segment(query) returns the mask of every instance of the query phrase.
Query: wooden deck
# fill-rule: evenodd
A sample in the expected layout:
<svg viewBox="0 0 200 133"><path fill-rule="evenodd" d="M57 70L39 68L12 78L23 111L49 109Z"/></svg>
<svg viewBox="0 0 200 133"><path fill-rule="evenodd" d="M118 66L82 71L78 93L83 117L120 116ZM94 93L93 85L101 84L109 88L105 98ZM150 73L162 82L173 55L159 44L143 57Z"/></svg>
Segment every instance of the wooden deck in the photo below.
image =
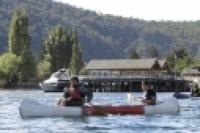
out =
<svg viewBox="0 0 200 133"><path fill-rule="evenodd" d="M151 86L159 92L165 92L184 91L190 91L190 89L186 80L180 79L175 79L174 76L166 75L168 76L140 76L142 75L134 76L113 76L115 75L109 76L104 76L80 75L79 77L82 82L87 83L89 87L93 89L93 91L102 92L137 92L141 91L141 82L144 80L148 81L150 86Z"/></svg>

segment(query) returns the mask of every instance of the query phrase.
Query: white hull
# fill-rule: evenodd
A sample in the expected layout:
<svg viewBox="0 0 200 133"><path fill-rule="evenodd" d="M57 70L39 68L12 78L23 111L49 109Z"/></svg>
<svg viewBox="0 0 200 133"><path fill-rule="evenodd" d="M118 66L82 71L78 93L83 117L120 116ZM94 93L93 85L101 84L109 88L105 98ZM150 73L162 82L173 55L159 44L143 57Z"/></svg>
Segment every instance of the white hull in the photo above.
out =
<svg viewBox="0 0 200 133"><path fill-rule="evenodd" d="M56 91L57 89L57 84L56 83L54 84L49 84L39 83L39 86L45 91Z"/></svg>
<svg viewBox="0 0 200 133"><path fill-rule="evenodd" d="M200 100L200 97L192 97L191 95L190 99L195 100Z"/></svg>
<svg viewBox="0 0 200 133"><path fill-rule="evenodd" d="M39 83L39 85L42 89L43 90L45 91L43 92L63 92L64 88L66 85L65 84L68 82L66 81L65 80L66 83L62 82L64 83L50 83L52 84L48 83Z"/></svg>
<svg viewBox="0 0 200 133"><path fill-rule="evenodd" d="M169 98L171 99L166 99L166 102L162 102L157 104L158 105L152 106L145 106L145 114L149 115L150 114L166 114L166 113L168 114L175 113L179 112L179 104L176 98Z"/></svg>
<svg viewBox="0 0 200 133"><path fill-rule="evenodd" d="M40 83L39 84L40 87L46 92L63 92L64 87L66 86L69 80L69 78L68 73L66 69L62 69L58 70L59 71L53 73L50 78L47 79Z"/></svg>
<svg viewBox="0 0 200 133"><path fill-rule="evenodd" d="M133 111L132 112L128 111L126 105L125 107L126 109L122 108L125 106L106 106L101 105L97 107L97 106L74 107L67 107L59 106L47 105L39 103L30 99L24 99L22 102L20 107L19 108L20 114L21 116L30 117L36 117L34 116L41 117L45 117L50 116L48 117L57 116L81 116L85 114L89 115L91 114L92 116L92 112L90 111L94 111L93 116L96 112L101 114L104 113L108 114L110 113L117 114L117 111L116 113L115 109L119 109L119 114L137 114L145 114L147 115L152 114L175 113L179 112L179 106L178 102L175 98L171 98L171 99L166 101L163 103L159 103L158 105L146 106L141 105L139 106L128 106L129 109ZM87 108L87 110L84 110L84 108Z"/></svg>
<svg viewBox="0 0 200 133"><path fill-rule="evenodd" d="M20 114L21 116L28 117L39 117L56 116L81 116L82 114L81 108L79 107L68 107L60 106L46 105L39 103L30 99L24 99L21 104L20 109L19 107Z"/></svg>

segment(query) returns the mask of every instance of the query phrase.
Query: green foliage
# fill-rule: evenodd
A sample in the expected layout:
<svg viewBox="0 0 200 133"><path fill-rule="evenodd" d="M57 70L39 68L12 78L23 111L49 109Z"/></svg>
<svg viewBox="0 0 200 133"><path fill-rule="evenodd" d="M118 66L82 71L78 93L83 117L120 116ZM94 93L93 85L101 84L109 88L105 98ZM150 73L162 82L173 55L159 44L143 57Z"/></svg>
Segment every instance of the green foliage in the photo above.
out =
<svg viewBox="0 0 200 133"><path fill-rule="evenodd" d="M136 49L132 49L129 53L128 58L131 59L139 59L140 57L136 51L134 50Z"/></svg>
<svg viewBox="0 0 200 133"><path fill-rule="evenodd" d="M41 80L42 79L47 78L51 73L51 65L47 58L45 58L41 61L40 61L37 67L37 78Z"/></svg>
<svg viewBox="0 0 200 133"><path fill-rule="evenodd" d="M49 56L49 60L51 65L51 72L56 71L59 69L64 68L68 68L71 56L71 49L73 41L71 38L72 38L71 32L65 29L60 26L55 26L49 34L48 38L46 38L42 46L43 46L43 57L48 55Z"/></svg>
<svg viewBox="0 0 200 133"><path fill-rule="evenodd" d="M175 64L175 52L173 51L171 51L166 55L167 63L168 64L170 69L172 70L170 71L173 71Z"/></svg>
<svg viewBox="0 0 200 133"><path fill-rule="evenodd" d="M153 58L159 58L159 54L156 48L157 47L151 46L148 48L147 54L148 52L148 57Z"/></svg>
<svg viewBox="0 0 200 133"><path fill-rule="evenodd" d="M187 56L186 56L182 58L178 58L176 62L176 67L175 68L179 75L181 73L183 69L191 66L192 65L192 61L191 58L190 58Z"/></svg>
<svg viewBox="0 0 200 133"><path fill-rule="evenodd" d="M31 43L29 42L31 41L30 38L28 31L28 18L25 12L25 10L17 10L12 17L9 31L8 38L8 49L9 51L14 53L19 56L30 47Z"/></svg>
<svg viewBox="0 0 200 133"><path fill-rule="evenodd" d="M176 55L176 58L180 58L183 59L185 57L189 56L189 55L186 49L184 48L179 48L174 51Z"/></svg>
<svg viewBox="0 0 200 133"><path fill-rule="evenodd" d="M193 67L200 66L200 54L198 54L194 57L193 62L193 64L189 67Z"/></svg>
<svg viewBox="0 0 200 133"><path fill-rule="evenodd" d="M83 66L82 56L79 45L76 43L74 43L72 49L72 56L70 64L70 74L73 75L78 75L79 73L79 72Z"/></svg>
<svg viewBox="0 0 200 133"><path fill-rule="evenodd" d="M178 71L178 74L180 74L184 68L189 67L191 66L193 62L186 49L184 48L177 48L179 49L175 49L175 50L170 52L167 56L167 63L168 63L171 70L172 71L174 71L174 67L177 73Z"/></svg>
<svg viewBox="0 0 200 133"><path fill-rule="evenodd" d="M35 76L36 69L35 67L36 65L35 60L31 52L30 53L31 39L28 32L28 17L26 14L25 10L17 10L16 12L15 10L13 17L12 15L11 22L8 37L8 51L13 53L20 57L21 62L20 63L19 69L19 73L18 77L20 81L27 81L34 78Z"/></svg>
<svg viewBox="0 0 200 133"><path fill-rule="evenodd" d="M17 80L17 78L16 78L18 75L19 68L21 61L20 63L20 58L14 54L10 52L7 52L0 56L0 77L1 75L0 79L3 80L5 80L7 85L10 84L12 83L10 82L14 79ZM15 82L17 81L12 81Z"/></svg>
<svg viewBox="0 0 200 133"><path fill-rule="evenodd" d="M46 37L51 28L56 25L59 24L65 27L69 27L74 30L77 29L79 42L83 45L85 59L98 58L123 58L128 56L127 50L128 52L133 46L141 57L147 56L148 46L155 46L159 53L162 58L165 55L173 48L182 46L187 48L189 53L193 56L199 51L200 40L199 36L200 32L200 21L194 22L167 22L147 21L136 19L117 17L109 15L100 15L94 12L86 10L76 8L67 4L57 3L51 0L2 0L0 6L1 12L0 27L1 31L0 36L1 44L0 51L6 50L6 41L7 35L5 34L7 30L9 20L11 16L11 12L15 9L20 7L25 9L29 15L30 24L29 27L32 39L33 50L38 53L39 53L41 49L40 45L42 42L42 38Z"/></svg>
<svg viewBox="0 0 200 133"><path fill-rule="evenodd" d="M31 53L32 52L26 51L20 56L21 61L19 71L19 80L22 81L27 81L35 78L36 74L36 63L35 59Z"/></svg>
<svg viewBox="0 0 200 133"><path fill-rule="evenodd" d="M200 64L200 54L197 54L194 59L193 66L199 66Z"/></svg>

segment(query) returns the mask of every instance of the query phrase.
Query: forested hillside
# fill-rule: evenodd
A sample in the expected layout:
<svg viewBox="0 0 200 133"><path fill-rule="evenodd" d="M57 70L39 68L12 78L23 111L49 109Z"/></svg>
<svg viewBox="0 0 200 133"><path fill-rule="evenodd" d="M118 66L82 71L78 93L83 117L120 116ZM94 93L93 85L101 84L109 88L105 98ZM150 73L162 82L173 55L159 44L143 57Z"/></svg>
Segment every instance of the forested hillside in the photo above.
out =
<svg viewBox="0 0 200 133"><path fill-rule="evenodd" d="M187 48L191 55L194 56L197 54L200 48L200 22L163 22L147 21L135 19L119 17L114 17L114 16L98 14L95 12L90 11L76 8L72 6L65 4L60 3L52 2L52 0L0 0L0 51L2 52L6 50L7 46L7 38L9 25L11 16L15 9L21 8L25 9L28 14L29 20L29 28L30 34L32 38L32 48L37 56L41 49L41 44L44 38L47 37L48 33L53 26L60 25L78 32L78 39L82 46L83 51L83 55L86 60L93 58L127 58L129 52L133 49L139 53L139 55L144 57L147 56L148 49L152 47L156 48L161 56L165 55L171 50L177 47L183 47Z"/></svg>

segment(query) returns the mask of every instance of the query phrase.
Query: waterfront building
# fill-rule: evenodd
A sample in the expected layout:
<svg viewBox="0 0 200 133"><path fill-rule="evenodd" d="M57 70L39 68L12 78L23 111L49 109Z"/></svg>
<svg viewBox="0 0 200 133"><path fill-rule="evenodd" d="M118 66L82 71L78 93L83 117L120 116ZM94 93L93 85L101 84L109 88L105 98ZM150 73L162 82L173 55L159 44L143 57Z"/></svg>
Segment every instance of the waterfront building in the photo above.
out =
<svg viewBox="0 0 200 133"><path fill-rule="evenodd" d="M87 71L88 75L95 76L131 76L136 77L140 76L145 77L152 77L167 76L169 71L169 68L166 62L166 60L159 60L155 58L152 58L148 59L108 59L104 60L102 59L92 60L86 65L85 70Z"/></svg>
<svg viewBox="0 0 200 133"><path fill-rule="evenodd" d="M200 80L200 66L198 66L191 68L187 68L182 71L181 76L183 79L196 83L200 86L200 82L199 84Z"/></svg>
<svg viewBox="0 0 200 133"><path fill-rule="evenodd" d="M158 91L187 91L189 90L185 80L175 79L173 75L169 75L170 71L165 59L161 60L159 60L155 58L151 58L149 59L96 59L89 61L89 62L85 67L85 71L84 75L79 75L80 80L81 80L89 85L89 87L93 89L93 91L103 91L120 92L141 91L141 82L144 80L148 81L149 85L150 85Z"/></svg>

